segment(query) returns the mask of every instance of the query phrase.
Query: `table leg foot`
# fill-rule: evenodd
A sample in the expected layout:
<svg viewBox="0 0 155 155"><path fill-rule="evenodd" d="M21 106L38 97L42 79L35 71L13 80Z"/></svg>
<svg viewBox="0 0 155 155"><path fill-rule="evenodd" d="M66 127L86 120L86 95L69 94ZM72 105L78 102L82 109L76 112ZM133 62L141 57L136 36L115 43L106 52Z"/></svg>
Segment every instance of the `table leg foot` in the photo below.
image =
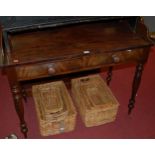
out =
<svg viewBox="0 0 155 155"><path fill-rule="evenodd" d="M128 106L128 114L130 115L132 111L133 107L134 109L135 100L130 100Z"/></svg>
<svg viewBox="0 0 155 155"><path fill-rule="evenodd" d="M27 138L27 134L28 130L26 123L24 123L20 125L21 129L22 134L23 132L24 138Z"/></svg>

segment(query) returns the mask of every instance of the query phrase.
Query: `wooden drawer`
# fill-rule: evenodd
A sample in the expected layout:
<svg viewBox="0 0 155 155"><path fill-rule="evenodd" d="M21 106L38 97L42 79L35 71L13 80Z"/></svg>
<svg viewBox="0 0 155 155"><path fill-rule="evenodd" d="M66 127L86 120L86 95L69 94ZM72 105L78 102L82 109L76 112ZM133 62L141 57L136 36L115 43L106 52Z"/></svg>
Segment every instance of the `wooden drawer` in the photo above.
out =
<svg viewBox="0 0 155 155"><path fill-rule="evenodd" d="M56 75L63 74L71 72L76 71L83 68L82 63L81 64L83 58L77 58L79 59L74 59L70 60L54 62L38 63L31 65L25 65L18 67L16 67L17 76L19 80L26 80L39 78L43 77L47 77Z"/></svg>
<svg viewBox="0 0 155 155"><path fill-rule="evenodd" d="M130 50L115 52L100 53L96 54L89 52L86 54L79 57L76 57L71 59L52 62L38 63L31 65L24 65L16 67L17 75L18 79L21 80L26 80L38 78L51 76L55 75L68 73L73 72L90 69L92 68L103 67L103 66L116 64L132 62L143 61L140 59L144 58L144 51L141 49L137 49L135 50Z"/></svg>
<svg viewBox="0 0 155 155"><path fill-rule="evenodd" d="M87 62L87 66L92 66L90 67L101 65L101 66L104 65L114 65L119 64L133 62L137 62L135 63L142 61L146 61L142 59L147 58L146 56L143 56L147 54L143 49L134 49L132 50L127 50L115 52L109 52L102 54L97 54L93 56L90 56L90 57Z"/></svg>

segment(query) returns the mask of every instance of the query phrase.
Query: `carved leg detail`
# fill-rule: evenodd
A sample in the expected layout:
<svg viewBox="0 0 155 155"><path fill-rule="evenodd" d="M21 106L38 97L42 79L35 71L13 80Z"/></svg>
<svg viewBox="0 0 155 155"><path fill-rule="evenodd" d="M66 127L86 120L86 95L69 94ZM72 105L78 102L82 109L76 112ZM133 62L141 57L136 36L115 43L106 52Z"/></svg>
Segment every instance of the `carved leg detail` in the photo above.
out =
<svg viewBox="0 0 155 155"><path fill-rule="evenodd" d="M22 88L22 96L25 102L27 103L27 94L24 88Z"/></svg>
<svg viewBox="0 0 155 155"><path fill-rule="evenodd" d="M132 92L131 97L129 101L128 107L129 109L128 108L128 113L129 115L134 107L135 103L136 92L137 93L141 80L142 72L143 72L144 64L138 64L136 68L136 70L133 82L132 88Z"/></svg>
<svg viewBox="0 0 155 155"><path fill-rule="evenodd" d="M107 85L109 85L111 81L112 77L112 74L113 66L110 66L108 71L106 81L107 81Z"/></svg>
<svg viewBox="0 0 155 155"><path fill-rule="evenodd" d="M25 138L27 138L27 135L28 129L25 122L24 117L24 108L22 102L22 92L20 91L20 87L18 85L14 85L12 88L12 91L15 105L16 111L20 120L20 125L21 131L24 135Z"/></svg>

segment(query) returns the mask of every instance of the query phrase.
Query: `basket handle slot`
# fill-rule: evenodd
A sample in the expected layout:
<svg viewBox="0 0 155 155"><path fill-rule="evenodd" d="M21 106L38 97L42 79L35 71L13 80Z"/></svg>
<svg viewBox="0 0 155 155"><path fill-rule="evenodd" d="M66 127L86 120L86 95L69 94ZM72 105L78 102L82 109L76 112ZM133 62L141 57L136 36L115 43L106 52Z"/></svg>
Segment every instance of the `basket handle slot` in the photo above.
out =
<svg viewBox="0 0 155 155"><path fill-rule="evenodd" d="M91 79L87 78L83 78L85 79L82 79L79 81L83 82L87 82Z"/></svg>

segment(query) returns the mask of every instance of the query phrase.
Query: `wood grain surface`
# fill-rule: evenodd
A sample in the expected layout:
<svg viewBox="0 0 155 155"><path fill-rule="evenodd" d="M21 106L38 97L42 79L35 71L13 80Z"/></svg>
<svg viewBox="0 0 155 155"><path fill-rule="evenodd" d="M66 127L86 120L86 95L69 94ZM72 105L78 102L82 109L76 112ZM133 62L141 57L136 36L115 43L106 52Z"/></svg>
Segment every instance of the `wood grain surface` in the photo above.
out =
<svg viewBox="0 0 155 155"><path fill-rule="evenodd" d="M8 62L10 65L28 63L32 63L40 61L54 60L67 59L77 57L79 57L84 54L84 51L88 51L92 53L100 53L130 49L142 47L150 45L150 42L144 39L135 33L131 31L128 25L123 22L117 23L102 23L86 24L70 26L66 27L56 28L44 30L13 34L9 35L10 41L11 51L8 55Z"/></svg>

